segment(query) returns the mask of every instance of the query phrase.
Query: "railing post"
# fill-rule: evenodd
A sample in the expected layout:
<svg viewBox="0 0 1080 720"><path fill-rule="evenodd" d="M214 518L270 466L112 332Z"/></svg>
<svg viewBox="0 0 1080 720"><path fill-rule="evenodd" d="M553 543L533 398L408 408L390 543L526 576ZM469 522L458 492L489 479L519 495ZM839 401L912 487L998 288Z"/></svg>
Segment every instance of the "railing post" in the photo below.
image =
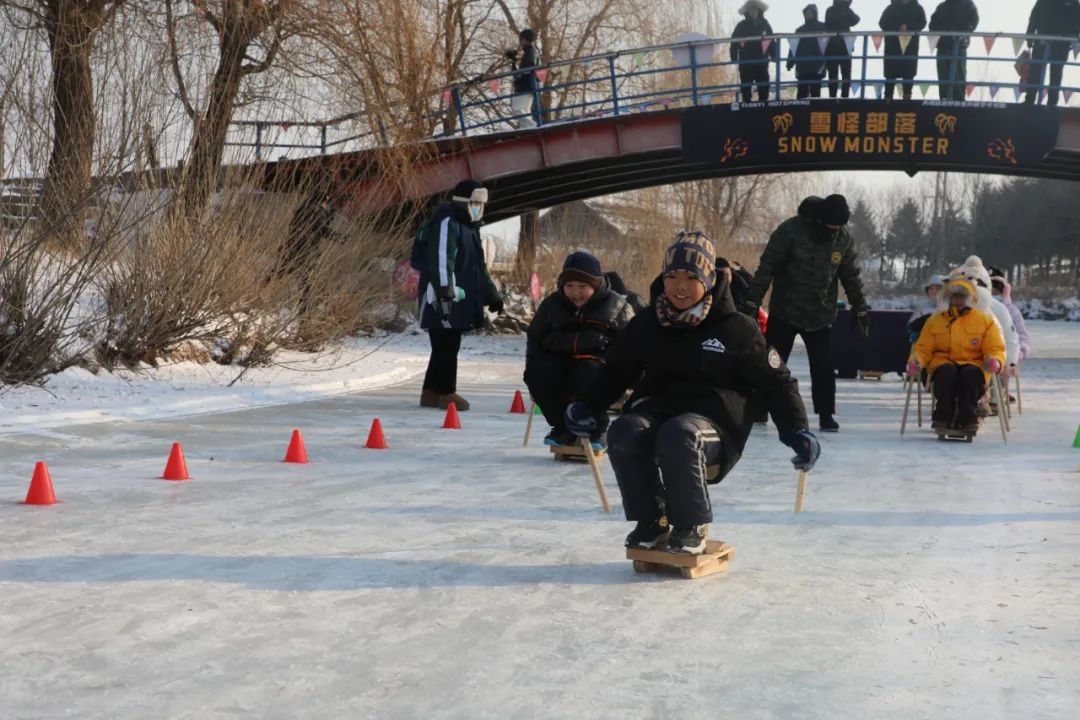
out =
<svg viewBox="0 0 1080 720"><path fill-rule="evenodd" d="M537 128L543 126L544 116L543 109L541 103L540 81L538 76L533 75L534 80L532 89L533 99L533 103L531 112Z"/></svg>
<svg viewBox="0 0 1080 720"><path fill-rule="evenodd" d="M451 100L454 104L457 110L459 125L462 135L465 135L467 130L464 112L463 110L460 89L457 85L451 88Z"/></svg>
<svg viewBox="0 0 1080 720"><path fill-rule="evenodd" d="M320 150L322 155L326 155L327 149L327 125L323 124L320 129Z"/></svg>
<svg viewBox="0 0 1080 720"><path fill-rule="evenodd" d="M776 51L776 58L775 62L776 68L776 100L782 100L782 81L781 79L782 65L780 41L778 38L773 38L770 48L775 47Z"/></svg>
<svg viewBox="0 0 1080 720"><path fill-rule="evenodd" d="M697 77L696 46L692 44L689 46L690 52L691 87L692 105L696 107L698 104L698 88Z"/></svg>
<svg viewBox="0 0 1080 720"><path fill-rule="evenodd" d="M611 86L613 113L617 117L620 113L616 69L616 56L611 54L608 58L610 84Z"/></svg>
<svg viewBox="0 0 1080 720"><path fill-rule="evenodd" d="M256 128L255 151L257 161L262 161L262 123L256 122Z"/></svg>
<svg viewBox="0 0 1080 720"><path fill-rule="evenodd" d="M870 35L868 34L863 36L862 49L862 57L861 78L859 96L860 99L865 99L866 87L867 71L869 52Z"/></svg>

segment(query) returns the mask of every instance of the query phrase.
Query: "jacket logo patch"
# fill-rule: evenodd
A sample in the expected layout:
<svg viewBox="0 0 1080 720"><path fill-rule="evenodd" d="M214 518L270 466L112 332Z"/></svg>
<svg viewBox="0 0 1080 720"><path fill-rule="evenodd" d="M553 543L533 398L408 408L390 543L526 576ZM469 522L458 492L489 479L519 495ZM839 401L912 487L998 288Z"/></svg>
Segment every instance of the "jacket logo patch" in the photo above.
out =
<svg viewBox="0 0 1080 720"><path fill-rule="evenodd" d="M719 339L714 338L703 341L701 349L713 352L723 353L727 350L725 346Z"/></svg>
<svg viewBox="0 0 1080 720"><path fill-rule="evenodd" d="M970 342L972 346L977 346L979 343L979 339L977 338L972 338Z"/></svg>
<svg viewBox="0 0 1080 720"><path fill-rule="evenodd" d="M839 251L834 251L831 256L831 261L833 265L839 265L842 260L842 255Z"/></svg>
<svg viewBox="0 0 1080 720"><path fill-rule="evenodd" d="M782 364L782 360L777 350L771 348L768 354L768 363L771 368L775 369L779 369Z"/></svg>

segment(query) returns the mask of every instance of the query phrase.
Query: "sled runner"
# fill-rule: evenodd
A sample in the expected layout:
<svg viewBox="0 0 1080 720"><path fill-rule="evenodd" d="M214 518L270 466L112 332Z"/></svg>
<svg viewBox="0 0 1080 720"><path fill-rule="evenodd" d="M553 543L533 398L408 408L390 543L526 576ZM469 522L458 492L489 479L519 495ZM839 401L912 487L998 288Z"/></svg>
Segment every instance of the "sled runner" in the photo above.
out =
<svg viewBox="0 0 1080 720"><path fill-rule="evenodd" d="M729 562L734 556L734 548L721 541L708 540L705 553L697 555L669 552L662 545L654 549L626 548L626 557L633 562L634 571L638 573L655 572L669 572L678 571L685 579L694 579L707 576L727 570Z"/></svg>
<svg viewBox="0 0 1080 720"><path fill-rule="evenodd" d="M946 441L962 441L971 443L976 435L976 431L968 431L956 428L935 428L939 440Z"/></svg>
<svg viewBox="0 0 1080 720"><path fill-rule="evenodd" d="M883 371L863 370L858 370L858 380L865 380L872 379L882 381L885 373Z"/></svg>
<svg viewBox="0 0 1080 720"><path fill-rule="evenodd" d="M576 461L587 462L589 458L581 445L556 445L550 446L550 451L556 461ZM596 458L599 459L604 458L605 450L592 450Z"/></svg>

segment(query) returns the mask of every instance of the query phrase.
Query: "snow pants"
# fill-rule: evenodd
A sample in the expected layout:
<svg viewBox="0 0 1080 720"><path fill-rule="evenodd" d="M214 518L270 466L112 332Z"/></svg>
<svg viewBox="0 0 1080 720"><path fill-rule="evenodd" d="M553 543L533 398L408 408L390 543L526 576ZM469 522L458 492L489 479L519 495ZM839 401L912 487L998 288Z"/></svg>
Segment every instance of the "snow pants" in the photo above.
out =
<svg viewBox="0 0 1080 720"><path fill-rule="evenodd" d="M435 392L440 395L455 393L458 362L458 355L464 331L460 330L439 328L432 328L428 330L431 347L431 351L423 385L423 389Z"/></svg>
<svg viewBox="0 0 1080 720"><path fill-rule="evenodd" d="M784 362L788 362L796 334L802 336L807 351L811 378L811 387L814 412L820 415L835 415L836 376L833 365L831 341L831 328L827 327L810 332L801 330L775 317L770 317L766 337L768 344L777 350Z"/></svg>
<svg viewBox="0 0 1080 720"><path fill-rule="evenodd" d="M981 369L973 365L961 365L949 363L936 369L932 377L933 388L936 404L932 417L933 421L962 427L976 425L978 403L985 391L985 378Z"/></svg>
<svg viewBox="0 0 1080 720"><path fill-rule="evenodd" d="M565 431L565 411L568 404L574 400L581 398L594 383L599 374L602 364L597 360L589 358L576 359L568 355L545 354L527 363L524 378L531 395L540 408L550 426L559 431Z"/></svg>
<svg viewBox="0 0 1080 720"><path fill-rule="evenodd" d="M711 522L713 516L707 485L707 467L724 463L721 436L717 428L704 416L690 413L672 417L632 411L615 418L607 434L609 454L619 487L627 520L648 522L666 515L672 527L685 528ZM729 468L721 467L721 478Z"/></svg>
<svg viewBox="0 0 1080 720"><path fill-rule="evenodd" d="M758 102L768 102L770 90L769 85L770 79L768 62L764 61L758 62L747 62L739 66L739 72L741 87L741 95L742 101L747 103L752 102L754 87L757 89Z"/></svg>

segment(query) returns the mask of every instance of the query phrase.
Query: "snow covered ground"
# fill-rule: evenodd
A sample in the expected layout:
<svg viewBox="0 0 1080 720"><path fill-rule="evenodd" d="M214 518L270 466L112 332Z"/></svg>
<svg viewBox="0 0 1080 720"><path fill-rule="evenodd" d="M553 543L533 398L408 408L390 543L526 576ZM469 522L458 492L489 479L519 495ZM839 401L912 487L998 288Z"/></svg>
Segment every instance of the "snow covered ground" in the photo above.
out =
<svg viewBox="0 0 1080 720"><path fill-rule="evenodd" d="M823 458L811 476L804 514L792 514L796 477L773 429L756 430L742 464L714 491L714 534L738 548L729 574L695 581L634 574L620 547L629 525L601 511L587 467L552 462L536 441L522 449L523 416L506 413L521 374L521 338L468 338L461 368L462 392L474 403L460 431L440 430L442 413L416 407L427 339L412 335L360 342L338 358L336 371L304 357L308 371L255 370L228 389L220 388L237 370L178 366L127 381L69 373L43 390L20 390L0 396L0 719L289 718L896 718L1076 718L1080 713L1080 452L1070 447L1080 416L1080 324L1031 323L1038 356L1024 368L1024 412L1005 447L992 424L971 445L938 443L924 428L899 437L900 380L839 382L840 435L823 437ZM48 460L61 505L41 508L20 505L35 460ZM171 442L183 441L193 479L180 484L158 480ZM303 429L312 463L304 467L280 464L292 428ZM382 419L391 449L371 452L362 447L372 418ZM792 361L808 398L806 358ZM605 461L609 495L619 495Z"/></svg>

